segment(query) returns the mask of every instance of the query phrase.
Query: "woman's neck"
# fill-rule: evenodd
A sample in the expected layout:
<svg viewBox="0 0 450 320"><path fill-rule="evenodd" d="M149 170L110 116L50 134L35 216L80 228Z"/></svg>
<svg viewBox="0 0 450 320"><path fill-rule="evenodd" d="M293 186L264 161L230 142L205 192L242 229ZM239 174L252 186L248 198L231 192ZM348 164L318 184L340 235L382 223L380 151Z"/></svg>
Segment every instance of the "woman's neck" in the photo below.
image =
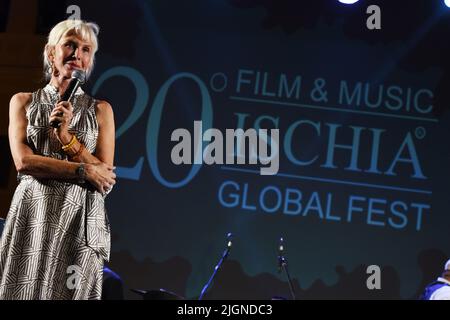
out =
<svg viewBox="0 0 450 320"><path fill-rule="evenodd" d="M49 83L54 87L56 88L60 96L62 96L66 90L69 84L71 79L70 78L66 78L62 76L57 76L59 77L53 76L52 77Z"/></svg>

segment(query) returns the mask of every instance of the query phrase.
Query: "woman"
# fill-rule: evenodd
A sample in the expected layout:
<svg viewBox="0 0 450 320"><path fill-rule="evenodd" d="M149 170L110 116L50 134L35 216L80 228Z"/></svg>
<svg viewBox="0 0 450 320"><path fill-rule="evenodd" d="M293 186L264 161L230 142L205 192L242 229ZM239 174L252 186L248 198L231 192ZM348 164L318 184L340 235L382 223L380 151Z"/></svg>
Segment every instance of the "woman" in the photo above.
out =
<svg viewBox="0 0 450 320"><path fill-rule="evenodd" d="M59 23L50 32L44 51L44 64L46 77L49 82L45 87L32 93L19 93L13 96L10 103L9 139L12 155L18 174L19 184L14 194L0 243L0 299L100 299L101 293L103 261L109 259L110 241L109 226L104 207L104 199L114 184L116 177L113 166L115 135L114 121L112 108L107 102L93 99L78 88L70 102L58 102L70 83L72 72L77 69L82 71L88 76L92 71L97 45L98 25L71 19ZM55 120L61 125L55 129L49 124Z"/></svg>

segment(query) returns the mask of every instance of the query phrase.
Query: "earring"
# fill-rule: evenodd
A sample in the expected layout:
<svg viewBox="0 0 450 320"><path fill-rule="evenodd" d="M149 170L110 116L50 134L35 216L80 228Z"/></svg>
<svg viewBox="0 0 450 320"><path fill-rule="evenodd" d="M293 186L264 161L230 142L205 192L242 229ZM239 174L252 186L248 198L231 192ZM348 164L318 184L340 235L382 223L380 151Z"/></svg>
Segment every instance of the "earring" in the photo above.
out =
<svg viewBox="0 0 450 320"><path fill-rule="evenodd" d="M51 75L53 74L53 65L54 67L53 61L52 61L50 66L48 67L47 72L50 76Z"/></svg>

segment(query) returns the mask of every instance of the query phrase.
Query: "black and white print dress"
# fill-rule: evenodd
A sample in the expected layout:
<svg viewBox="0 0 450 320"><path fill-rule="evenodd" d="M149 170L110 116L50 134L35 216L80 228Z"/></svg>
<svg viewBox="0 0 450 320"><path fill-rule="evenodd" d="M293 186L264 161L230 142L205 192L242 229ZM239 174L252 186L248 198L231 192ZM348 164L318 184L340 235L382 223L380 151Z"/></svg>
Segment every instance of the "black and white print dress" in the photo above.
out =
<svg viewBox="0 0 450 320"><path fill-rule="evenodd" d="M100 193L87 185L80 185L71 181L35 178L29 175L18 175L19 184L14 194L0 242L0 299L101 299L101 292L104 261L109 259L110 249L110 231L104 203L106 195ZM67 161L67 157L61 149L61 145L54 134L48 120L51 112L59 98L56 89L49 84L32 94L32 100L27 110L27 141L35 154ZM98 134L98 125L95 112L96 100L86 94L79 88L72 101L73 107L73 118L69 129L91 153L95 152Z"/></svg>

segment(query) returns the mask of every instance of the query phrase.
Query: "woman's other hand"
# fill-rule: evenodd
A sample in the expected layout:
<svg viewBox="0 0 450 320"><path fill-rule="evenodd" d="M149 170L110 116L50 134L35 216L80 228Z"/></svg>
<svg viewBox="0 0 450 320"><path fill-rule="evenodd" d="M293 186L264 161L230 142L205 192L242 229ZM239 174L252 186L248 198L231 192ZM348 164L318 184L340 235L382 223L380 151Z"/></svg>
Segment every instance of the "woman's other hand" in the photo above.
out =
<svg viewBox="0 0 450 320"><path fill-rule="evenodd" d="M86 164L85 165L86 180L89 182L102 194L108 192L116 182L116 175L114 172L115 167L109 165L102 162L98 162L100 163Z"/></svg>

